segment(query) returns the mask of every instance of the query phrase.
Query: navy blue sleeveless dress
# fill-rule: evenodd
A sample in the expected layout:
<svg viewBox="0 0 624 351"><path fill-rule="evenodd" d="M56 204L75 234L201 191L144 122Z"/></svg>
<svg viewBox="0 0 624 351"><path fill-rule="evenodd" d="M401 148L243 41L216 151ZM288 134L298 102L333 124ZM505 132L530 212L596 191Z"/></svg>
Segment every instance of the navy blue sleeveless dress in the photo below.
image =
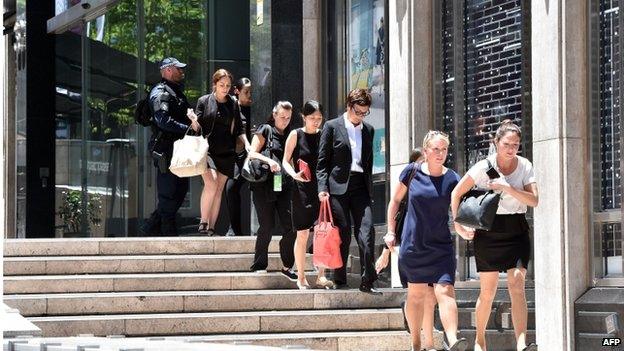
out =
<svg viewBox="0 0 624 351"><path fill-rule="evenodd" d="M455 251L449 227L449 213L452 191L460 179L459 175L451 169L441 176L436 177L425 174L417 163L412 163L403 170L400 176L400 181L409 188L408 197L407 212L401 238L399 257L399 271L402 283L405 287L409 283L454 284L456 267ZM411 184L408 184L411 173L415 166L416 168Z"/></svg>

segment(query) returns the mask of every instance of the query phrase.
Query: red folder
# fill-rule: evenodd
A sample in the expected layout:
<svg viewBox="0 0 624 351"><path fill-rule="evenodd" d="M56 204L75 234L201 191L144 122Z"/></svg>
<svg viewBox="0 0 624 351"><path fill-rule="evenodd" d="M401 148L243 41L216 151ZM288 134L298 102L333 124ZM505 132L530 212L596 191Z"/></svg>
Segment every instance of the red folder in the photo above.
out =
<svg viewBox="0 0 624 351"><path fill-rule="evenodd" d="M311 170L310 169L308 163L301 159L298 160L298 165L299 171L302 171L303 173L303 177L307 180L312 180Z"/></svg>

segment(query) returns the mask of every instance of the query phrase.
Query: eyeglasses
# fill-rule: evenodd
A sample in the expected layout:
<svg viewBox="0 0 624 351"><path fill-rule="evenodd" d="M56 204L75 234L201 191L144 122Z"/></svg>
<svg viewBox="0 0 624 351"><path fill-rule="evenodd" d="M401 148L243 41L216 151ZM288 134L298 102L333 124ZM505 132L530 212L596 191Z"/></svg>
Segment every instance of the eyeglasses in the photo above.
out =
<svg viewBox="0 0 624 351"><path fill-rule="evenodd" d="M353 111L357 116L362 117L366 116L370 114L370 108L369 108L365 111L359 111L355 108L355 104L352 108Z"/></svg>

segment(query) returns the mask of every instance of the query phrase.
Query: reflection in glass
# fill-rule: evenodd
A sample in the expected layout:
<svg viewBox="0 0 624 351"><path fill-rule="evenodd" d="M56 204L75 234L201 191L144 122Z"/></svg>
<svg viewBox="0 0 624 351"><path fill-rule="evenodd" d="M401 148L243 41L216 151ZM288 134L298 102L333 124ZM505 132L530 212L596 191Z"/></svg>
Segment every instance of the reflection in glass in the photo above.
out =
<svg viewBox="0 0 624 351"><path fill-rule="evenodd" d="M81 184L80 169L82 140L82 117L81 113L82 93L82 87L81 72L82 68L81 45L81 36L82 26L76 26L67 32L55 36L56 56L55 60L56 88L55 108L56 140L55 150L56 168L55 178L56 182L55 201L57 210L61 210L66 199L66 194L73 190L81 191ZM57 236L65 236L72 231L68 222L56 217ZM82 221L83 216L78 220Z"/></svg>
<svg viewBox="0 0 624 351"><path fill-rule="evenodd" d="M262 0L260 1L250 1L250 76L253 86L253 99L254 103L251 107L251 116L252 126L258 126L266 121L273 106L271 69L272 65L272 53L271 49L272 45L271 28L271 0ZM255 215L254 210L251 215Z"/></svg>
<svg viewBox="0 0 624 351"><path fill-rule="evenodd" d="M385 52L384 45L385 41L384 12L383 2L371 0L350 0L348 4L348 21L349 25L348 38L348 70L350 78L349 90L359 88L368 90L372 96L371 114L365 120L375 128L373 144L373 174L385 174L385 93L385 80L384 76Z"/></svg>

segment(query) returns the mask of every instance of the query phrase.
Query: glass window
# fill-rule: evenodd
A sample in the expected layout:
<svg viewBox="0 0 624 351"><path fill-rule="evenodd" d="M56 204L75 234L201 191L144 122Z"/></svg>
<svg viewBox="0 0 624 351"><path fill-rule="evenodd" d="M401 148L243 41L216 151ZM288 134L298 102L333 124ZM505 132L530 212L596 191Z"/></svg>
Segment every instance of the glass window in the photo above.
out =
<svg viewBox="0 0 624 351"><path fill-rule="evenodd" d="M212 72L219 68L227 68L237 78L250 75L249 48L257 48L254 70L258 82L253 93L270 94L271 41L270 32L270 1L257 1L264 17L254 19L257 43L250 45L250 17L248 1L182 0L169 1L161 0L120 0L101 17L56 36L56 207L61 212L77 204L82 211L71 218L57 216L58 235L122 236L137 234L138 222L150 215L156 204L155 170L147 146L152 130L134 124L134 110L136 105L160 79L159 63L163 58L173 56L186 63L185 93L193 108L199 97L210 92ZM181 233L195 233L202 185L200 178L192 178L190 189L180 210L177 222ZM260 108L254 113L265 118L270 107L262 109L264 100L254 96ZM217 223L217 231L227 231L227 220L224 227Z"/></svg>
<svg viewBox="0 0 624 351"><path fill-rule="evenodd" d="M138 57L136 7L135 1L123 0L106 14L86 24L85 28L87 60L85 67L87 71L86 101L87 105L86 132L82 139L86 144L86 175L89 200L101 204L100 214L103 220L100 226L91 226L93 236L127 236L129 229L128 220L137 218L137 179L138 175L136 154L137 146L136 127L133 117L139 78L137 69Z"/></svg>
<svg viewBox="0 0 624 351"><path fill-rule="evenodd" d="M326 41L324 45L327 49L324 62L323 98L329 120L345 113L345 99L348 91L357 88L368 89L372 97L371 114L365 118L375 129L373 144L373 221L377 224L385 223L386 190L385 99L385 45L387 25L384 18L384 2L373 0L344 0L324 2L323 17Z"/></svg>
<svg viewBox="0 0 624 351"><path fill-rule="evenodd" d="M349 90L360 88L366 89L372 94L372 104L369 115L365 120L375 128L373 144L373 174L386 174L385 159L385 100L384 73L385 55L384 46L385 38L384 9L383 2L371 0L349 0L348 5L347 20L349 25L348 34L348 58L347 63L349 75Z"/></svg>
<svg viewBox="0 0 624 351"><path fill-rule="evenodd" d="M55 56L56 92L55 104L56 108L55 119L56 129L55 158L56 156L55 176L56 186L55 197L56 207L59 212L65 207L71 212L75 203L71 203L69 198L70 192L75 191L81 194L82 183L81 179L82 119L82 66L81 45L83 25L74 27L65 33L55 36L56 58ZM73 220L57 218L56 222L57 228L57 237L79 232L83 216L75 215Z"/></svg>

